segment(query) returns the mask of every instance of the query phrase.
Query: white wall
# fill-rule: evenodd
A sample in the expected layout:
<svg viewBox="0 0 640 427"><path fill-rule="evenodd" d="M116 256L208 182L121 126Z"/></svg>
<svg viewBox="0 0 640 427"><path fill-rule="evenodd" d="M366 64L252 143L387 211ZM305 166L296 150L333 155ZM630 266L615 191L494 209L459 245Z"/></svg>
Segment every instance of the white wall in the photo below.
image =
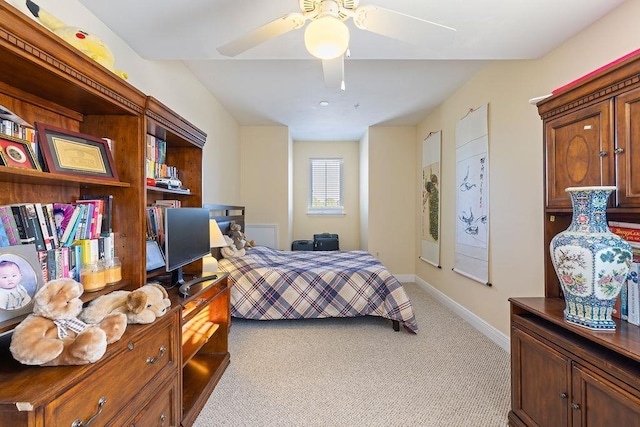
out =
<svg viewBox="0 0 640 427"><path fill-rule="evenodd" d="M415 272L419 277L505 334L509 333L509 307L507 299L512 296L543 296L543 256L547 248L543 248L543 168L542 123L534 106L527 103L530 98L550 93L554 89L637 48L640 44L640 33L636 29L640 8L640 1L627 1L617 9L540 60L496 62L479 72L418 126L415 143L419 152L422 141L430 131L442 130L442 180L441 185L442 225L441 270L416 259ZM468 110L489 102L490 210L490 280L494 286L488 287L465 278L451 271L453 264L455 217L455 126ZM414 178L415 198L419 201L419 176ZM420 222L419 210L415 210L415 224ZM415 238L415 249L419 250L419 237ZM416 168L422 156L416 155Z"/></svg>
<svg viewBox="0 0 640 427"><path fill-rule="evenodd" d="M75 0L35 0L38 5L69 25L80 27L104 40L113 52L115 57L115 67L128 73L128 82L146 94L154 97L181 115L190 122L208 134L203 153L203 203L239 203L240 195L239 179L240 175L239 135L240 129L236 121L180 61L150 61L141 57L81 4ZM24 0L9 0L7 2L35 20L30 11L26 8Z"/></svg>

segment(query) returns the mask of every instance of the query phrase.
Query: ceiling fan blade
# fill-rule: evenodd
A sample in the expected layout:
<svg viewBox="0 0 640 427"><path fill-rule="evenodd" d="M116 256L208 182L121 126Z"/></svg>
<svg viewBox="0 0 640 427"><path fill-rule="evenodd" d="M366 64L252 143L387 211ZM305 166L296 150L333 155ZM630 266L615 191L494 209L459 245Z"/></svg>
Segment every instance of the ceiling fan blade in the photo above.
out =
<svg viewBox="0 0 640 427"><path fill-rule="evenodd" d="M440 46L451 42L455 36L456 30L450 27L391 10L382 8L375 6L360 6L354 12L353 22L358 28L402 41L411 44L417 45L426 44Z"/></svg>
<svg viewBox="0 0 640 427"><path fill-rule="evenodd" d="M291 13L275 20L260 27L240 37L217 48L218 52L222 55L232 57L244 52L258 45L271 39L303 26L305 22L305 17L299 13Z"/></svg>
<svg viewBox="0 0 640 427"><path fill-rule="evenodd" d="M345 90L344 77L344 55L341 55L336 58L322 61L323 70L325 85L328 88L332 88Z"/></svg>

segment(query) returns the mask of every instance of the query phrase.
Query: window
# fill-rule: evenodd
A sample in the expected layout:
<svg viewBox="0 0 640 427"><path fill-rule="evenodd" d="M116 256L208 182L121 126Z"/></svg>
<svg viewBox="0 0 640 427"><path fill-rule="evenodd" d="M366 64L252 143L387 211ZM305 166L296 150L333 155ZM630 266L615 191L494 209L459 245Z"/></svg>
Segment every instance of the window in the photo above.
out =
<svg viewBox="0 0 640 427"><path fill-rule="evenodd" d="M310 158L310 195L308 212L314 214L343 214L343 196L342 192L343 170L343 160L340 158Z"/></svg>

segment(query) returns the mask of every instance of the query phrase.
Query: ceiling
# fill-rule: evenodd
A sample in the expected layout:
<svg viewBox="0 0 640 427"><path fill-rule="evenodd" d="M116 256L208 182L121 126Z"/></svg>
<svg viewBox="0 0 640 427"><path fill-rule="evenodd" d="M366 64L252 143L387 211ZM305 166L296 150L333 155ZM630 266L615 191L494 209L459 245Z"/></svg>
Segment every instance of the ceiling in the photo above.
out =
<svg viewBox="0 0 640 427"><path fill-rule="evenodd" d="M356 28L349 18L346 23L350 31L350 57L345 60L345 91L325 88L321 60L312 57L303 46L304 29L291 31L232 58L220 55L216 48L258 27L292 12L300 12L299 0L78 0L84 5L140 55L148 60L181 60L241 125L288 125L293 140L358 140L370 125L415 125L473 75L491 61L499 60L540 58L621 4L623 0L360 0L360 5L374 5L449 26L457 30L452 42L442 46L412 45ZM329 106L321 107L319 101L329 101Z"/></svg>

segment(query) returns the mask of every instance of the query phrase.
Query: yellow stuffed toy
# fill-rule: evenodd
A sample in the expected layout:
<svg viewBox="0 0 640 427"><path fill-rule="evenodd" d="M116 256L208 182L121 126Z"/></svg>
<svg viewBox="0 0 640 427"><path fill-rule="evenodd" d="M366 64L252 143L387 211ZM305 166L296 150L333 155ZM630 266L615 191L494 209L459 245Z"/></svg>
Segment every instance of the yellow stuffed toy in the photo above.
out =
<svg viewBox="0 0 640 427"><path fill-rule="evenodd" d="M96 36L80 28L76 27L68 26L30 0L26 0L26 5L31 12L42 24L64 40L103 66L122 78L127 80L128 74L114 68L114 55L105 43Z"/></svg>

